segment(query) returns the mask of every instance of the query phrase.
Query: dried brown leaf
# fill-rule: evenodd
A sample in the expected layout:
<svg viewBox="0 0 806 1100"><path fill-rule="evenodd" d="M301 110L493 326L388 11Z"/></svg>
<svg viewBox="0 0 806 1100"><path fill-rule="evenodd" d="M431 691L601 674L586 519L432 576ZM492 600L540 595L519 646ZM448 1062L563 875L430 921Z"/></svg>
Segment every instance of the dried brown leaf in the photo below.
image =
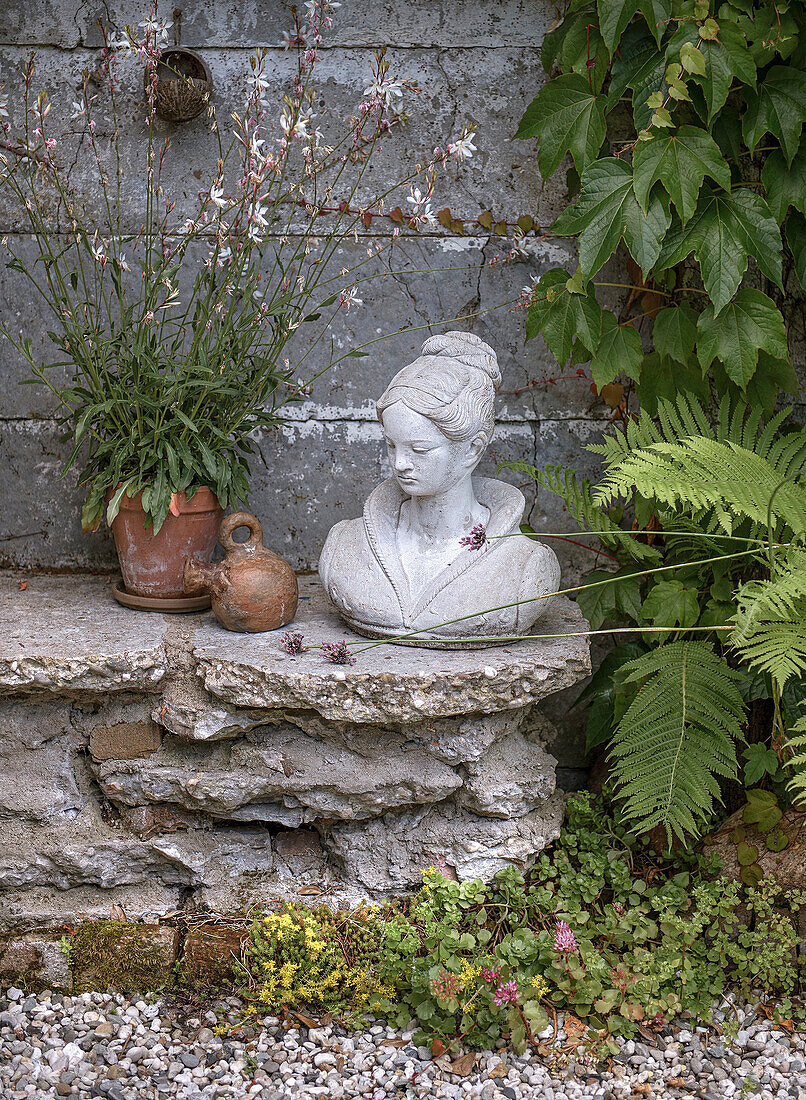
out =
<svg viewBox="0 0 806 1100"><path fill-rule="evenodd" d="M588 1031L588 1026L581 1020L569 1013L567 1013L564 1020L563 1028L566 1034L568 1041L571 1042L582 1037Z"/></svg>
<svg viewBox="0 0 806 1100"><path fill-rule="evenodd" d="M463 1077L469 1076L473 1072L476 1062L477 1056L475 1052L470 1052L458 1058L452 1063L450 1068L451 1072Z"/></svg>

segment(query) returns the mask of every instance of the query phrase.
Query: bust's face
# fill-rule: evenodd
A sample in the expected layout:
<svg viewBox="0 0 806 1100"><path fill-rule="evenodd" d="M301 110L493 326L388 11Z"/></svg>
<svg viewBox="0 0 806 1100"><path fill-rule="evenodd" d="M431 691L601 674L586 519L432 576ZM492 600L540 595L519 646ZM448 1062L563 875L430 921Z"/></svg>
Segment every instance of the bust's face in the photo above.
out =
<svg viewBox="0 0 806 1100"><path fill-rule="evenodd" d="M426 417L411 410L400 401L384 409L381 419L388 456L393 475L406 496L433 496L447 491L469 474L477 464L484 450L480 441L455 442L448 439L435 424Z"/></svg>

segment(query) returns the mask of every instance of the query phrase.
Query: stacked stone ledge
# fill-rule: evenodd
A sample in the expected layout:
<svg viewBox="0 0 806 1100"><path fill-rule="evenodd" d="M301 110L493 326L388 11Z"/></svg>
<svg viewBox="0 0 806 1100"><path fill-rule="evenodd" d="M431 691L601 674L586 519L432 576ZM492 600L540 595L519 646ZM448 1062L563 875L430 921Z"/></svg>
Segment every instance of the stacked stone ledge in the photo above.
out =
<svg viewBox="0 0 806 1100"><path fill-rule="evenodd" d="M119 903L130 917L156 917L190 903L222 913L314 886L337 902L409 890L421 881L421 868L432 865L457 878L489 877L507 864L526 868L559 831L563 795L555 790L555 762L545 749L554 732L539 708L541 700L580 681L590 669L587 640L574 634L586 627L576 604L559 597L540 630L559 637L488 649L451 651L382 646L366 650L352 667L329 665L315 648L293 659L279 649L279 634L239 635L223 631L210 615L164 616L127 611L112 602L108 578L33 576L23 592L17 576L7 574L0 583L0 819L0 919L8 926L105 916ZM311 645L354 638L341 623L314 582L305 582L296 626Z"/></svg>

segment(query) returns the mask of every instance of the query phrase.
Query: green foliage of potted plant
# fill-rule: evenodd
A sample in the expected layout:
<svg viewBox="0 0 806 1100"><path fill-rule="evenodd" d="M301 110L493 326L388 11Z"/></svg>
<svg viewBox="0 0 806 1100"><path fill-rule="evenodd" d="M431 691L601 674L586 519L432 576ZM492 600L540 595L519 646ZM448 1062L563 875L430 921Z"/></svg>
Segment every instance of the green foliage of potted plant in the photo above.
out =
<svg viewBox="0 0 806 1100"><path fill-rule="evenodd" d="M49 336L62 354L58 363L40 362L29 334L1 328L26 360L33 380L48 387L57 400L72 446L64 468L80 465L79 481L87 490L82 527L92 532L104 517L113 526L119 553L151 554L145 594L174 594L187 548L186 520L199 527L200 548L190 556L210 556L222 510L249 497L249 461L256 435L277 425L285 405L308 394L312 378L300 379L340 311L360 306L360 271L390 244L373 243L354 264L335 270L334 254L386 211L389 193L411 185L407 214L394 208L395 235L433 223L430 201L437 172L450 161L473 155L467 132L367 199L368 170L378 144L405 121L404 94L414 90L413 81L393 78L382 53L376 56L362 101L334 135L331 117L321 114L315 85L323 34L332 22L329 0L311 0L285 44L297 57L290 89L276 110L268 98L270 54L260 48L251 60L246 103L228 135L221 132L211 103L206 116L219 151L209 181L190 202L170 197L167 168L170 144L156 120L158 69L168 27L152 14L135 29L105 34L100 74L87 72L71 118L82 133L74 155L56 135L49 93L35 90L34 58L25 66L18 129L5 121L0 186L13 201L35 243L34 258L5 240L10 267L21 273L54 321ZM145 66L146 113L143 145L144 209L135 208L121 114L122 92L137 88L140 66ZM76 164L93 172L92 185L73 185ZM67 385L53 380L55 367L67 367ZM299 350L293 363L285 346L295 337ZM357 347L327 363L366 354ZM128 583L137 586L136 571L124 563ZM165 554L174 559L163 584Z"/></svg>

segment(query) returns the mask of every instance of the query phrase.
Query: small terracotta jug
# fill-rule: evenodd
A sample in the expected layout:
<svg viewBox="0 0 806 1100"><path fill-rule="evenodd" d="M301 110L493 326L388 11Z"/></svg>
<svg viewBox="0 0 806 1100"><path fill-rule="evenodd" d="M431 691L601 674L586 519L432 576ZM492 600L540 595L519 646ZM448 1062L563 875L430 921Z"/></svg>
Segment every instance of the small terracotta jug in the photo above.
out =
<svg viewBox="0 0 806 1100"><path fill-rule="evenodd" d="M263 534L260 522L251 513L237 512L224 518L220 526L218 538L226 553L225 561L216 564L186 559L184 567L184 592L190 596L209 592L212 600L212 609L219 623L228 630L240 632L258 632L271 631L289 623L294 619L298 604L298 586L296 577L290 565L263 545ZM245 542L236 542L231 535L238 527L247 527L251 533Z"/></svg>

